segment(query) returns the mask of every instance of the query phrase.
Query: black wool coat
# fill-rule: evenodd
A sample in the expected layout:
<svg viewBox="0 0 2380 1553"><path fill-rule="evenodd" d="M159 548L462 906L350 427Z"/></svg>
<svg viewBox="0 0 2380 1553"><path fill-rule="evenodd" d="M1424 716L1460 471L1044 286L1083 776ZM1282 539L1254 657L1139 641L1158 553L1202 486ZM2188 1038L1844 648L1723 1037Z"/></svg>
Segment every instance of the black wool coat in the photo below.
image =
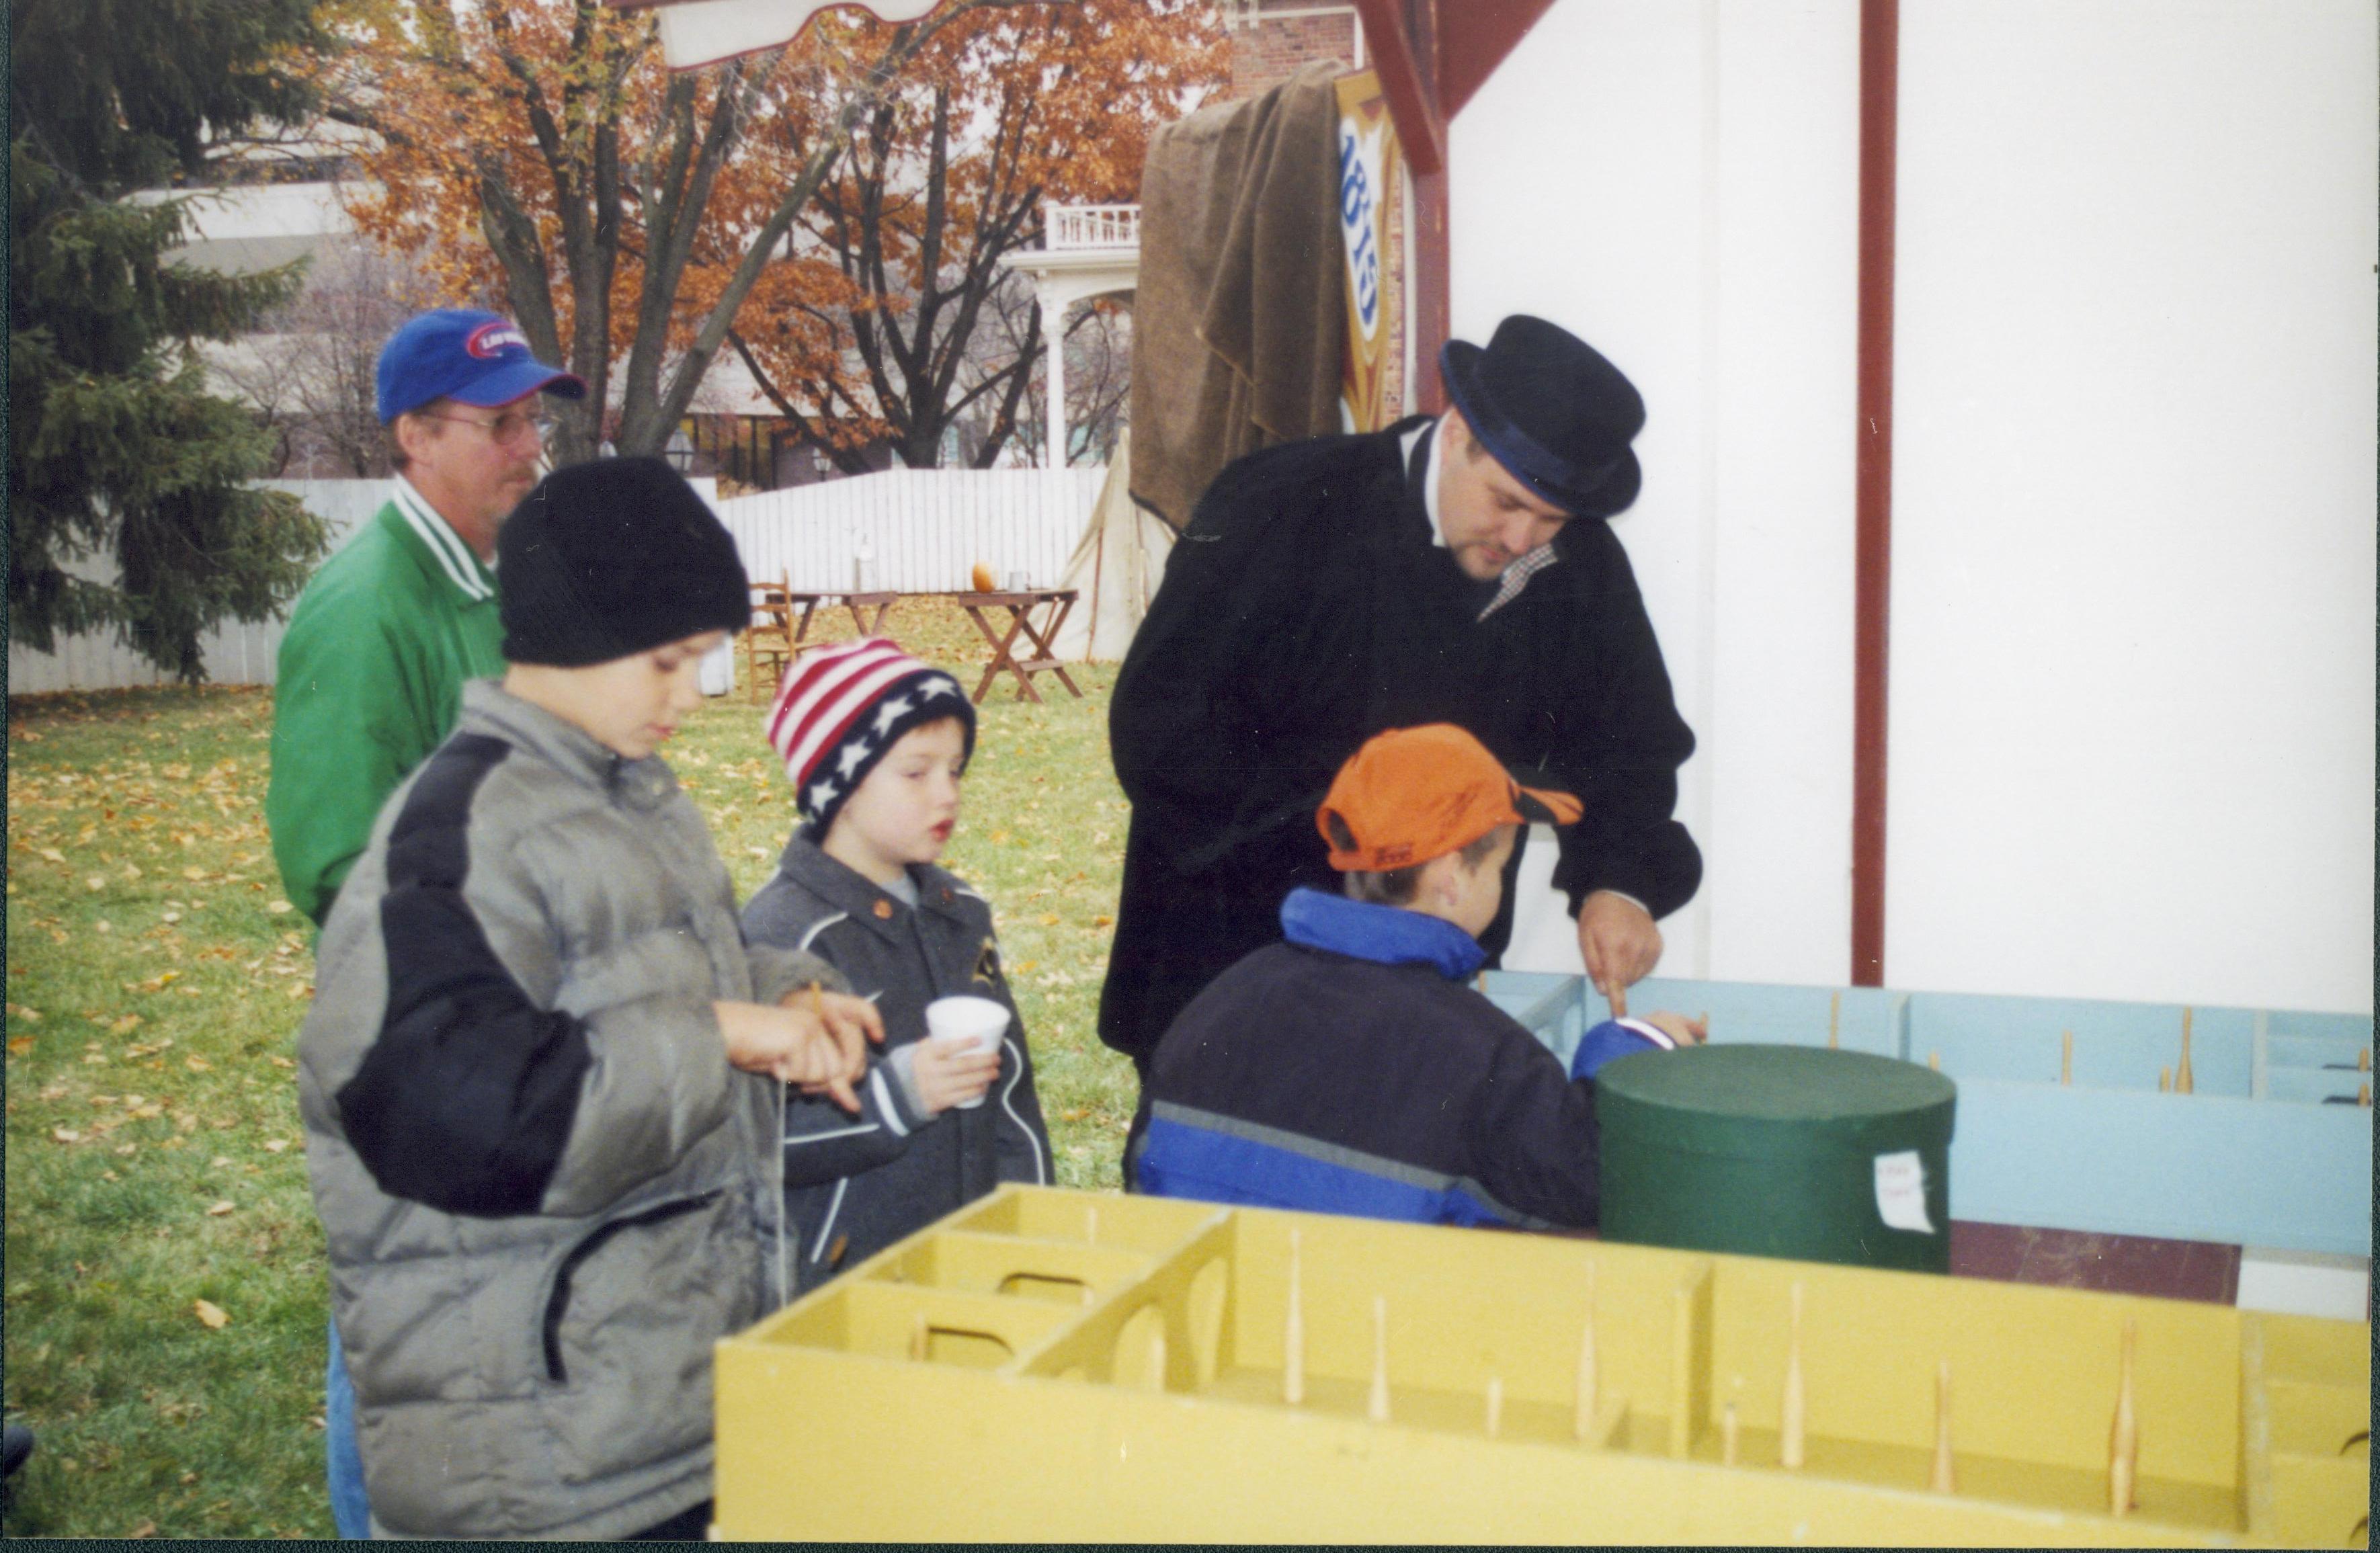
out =
<svg viewBox="0 0 2380 1553"><path fill-rule="evenodd" d="M1183 533L1115 685L1111 710L1111 758L1132 810L1115 937L1099 1016L1101 1040L1143 1062L1188 1000L1239 957L1279 939L1278 906L1292 887L1339 888L1313 817L1338 767L1372 734L1443 721L1465 727L1502 760L1582 799L1585 818L1562 831L1555 880L1575 910L1591 891L1617 889L1664 916L1690 900L1701 880L1700 852L1673 815L1677 769L1694 751L1623 549L1603 520L1572 519L1553 540L1560 558L1488 620L1476 619L1498 585L1471 581L1434 540L1420 486L1433 431L1404 458L1399 443L1411 419L1383 432L1287 443L1236 461L1217 477ZM1496 952L1510 937L1510 887L1503 916L1481 940Z"/></svg>

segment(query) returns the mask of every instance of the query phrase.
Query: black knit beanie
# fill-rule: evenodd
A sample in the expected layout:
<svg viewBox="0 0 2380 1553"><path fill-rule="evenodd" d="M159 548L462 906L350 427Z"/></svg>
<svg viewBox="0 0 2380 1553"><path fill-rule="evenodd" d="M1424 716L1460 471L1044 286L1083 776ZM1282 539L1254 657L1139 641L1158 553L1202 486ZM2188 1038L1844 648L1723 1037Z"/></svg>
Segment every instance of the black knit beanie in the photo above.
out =
<svg viewBox="0 0 2380 1553"><path fill-rule="evenodd" d="M710 630L738 631L750 618L747 576L732 537L692 487L662 457L601 458L554 470L526 496L503 525L497 540L503 654L507 661L572 667L606 662Z"/></svg>

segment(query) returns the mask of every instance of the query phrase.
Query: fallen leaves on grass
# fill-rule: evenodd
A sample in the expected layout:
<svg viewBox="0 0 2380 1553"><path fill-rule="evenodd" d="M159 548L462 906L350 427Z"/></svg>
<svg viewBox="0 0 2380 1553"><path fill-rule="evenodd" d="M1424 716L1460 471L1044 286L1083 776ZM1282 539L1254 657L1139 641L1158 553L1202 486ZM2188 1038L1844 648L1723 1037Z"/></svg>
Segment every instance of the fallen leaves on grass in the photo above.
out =
<svg viewBox="0 0 2380 1553"><path fill-rule="evenodd" d="M193 1304L193 1313L201 1323L211 1330L220 1330L229 1323L230 1316L219 1306L204 1299L197 1299Z"/></svg>
<svg viewBox="0 0 2380 1553"><path fill-rule="evenodd" d="M236 1211L237 1206L232 1201L225 1198L211 1205L204 1210L207 1217L225 1217Z"/></svg>
<svg viewBox="0 0 2380 1553"><path fill-rule="evenodd" d="M81 1142L83 1134L76 1129L59 1127L54 1129L51 1137L57 1143L70 1145Z"/></svg>

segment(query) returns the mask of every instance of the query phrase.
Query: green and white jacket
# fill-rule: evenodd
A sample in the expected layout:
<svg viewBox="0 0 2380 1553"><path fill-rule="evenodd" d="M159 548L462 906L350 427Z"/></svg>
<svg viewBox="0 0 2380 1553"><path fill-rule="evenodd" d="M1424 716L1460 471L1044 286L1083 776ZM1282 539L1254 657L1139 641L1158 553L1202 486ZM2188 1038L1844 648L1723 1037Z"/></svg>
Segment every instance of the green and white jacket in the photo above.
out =
<svg viewBox="0 0 2380 1553"><path fill-rule="evenodd" d="M504 673L495 576L400 476L388 504L317 571L296 604L279 651L266 816L286 896L318 926L322 923L387 795L440 744L455 722L464 681Z"/></svg>

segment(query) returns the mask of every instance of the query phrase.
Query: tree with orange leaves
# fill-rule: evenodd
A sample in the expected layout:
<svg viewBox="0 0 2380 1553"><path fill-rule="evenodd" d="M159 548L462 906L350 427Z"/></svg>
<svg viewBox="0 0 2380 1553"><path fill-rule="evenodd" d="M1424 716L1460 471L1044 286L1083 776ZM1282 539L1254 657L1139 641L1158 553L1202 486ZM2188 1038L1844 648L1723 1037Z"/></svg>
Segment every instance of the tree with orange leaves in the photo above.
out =
<svg viewBox="0 0 2380 1553"><path fill-rule="evenodd" d="M361 159L377 186L350 207L368 236L419 255L454 292L504 301L541 358L563 362L589 383L588 398L563 410L556 457L584 458L607 431L622 453L659 451L734 329L813 417L852 410L894 426L880 399L843 393L844 343L810 321L868 315L871 324L909 306L894 275L915 259L934 277L950 246L1002 203L948 171L974 159L975 120L946 122L940 186L929 193L897 138L901 105L939 91L962 103L996 101L964 72L1001 72L1002 42L1051 34L1068 12L1183 12L1193 0L953 0L922 20L895 27L823 17L786 49L681 74L665 69L650 12L615 10L600 0L348 0L344 26L354 45L322 65L333 116L373 130L379 145ZM815 258L819 201L896 199L907 225L880 224L874 256L848 270ZM1067 64L1043 52L1041 97L1097 123L1091 103L1103 90L1157 107L1172 77L1136 95L1118 81L1069 86ZM1017 126L991 115L1010 138L999 176L1054 188L1041 147L1056 134L1046 122ZM1076 145L1086 187L1119 187L1097 149ZM845 194L856 169L873 166L878 193ZM936 302L929 340L947 336L956 316ZM908 382L899 355L889 353L888 382ZM1133 178L1148 125L1128 144ZM943 251L905 236L933 228ZM855 142L884 150L873 164Z"/></svg>
<svg viewBox="0 0 2380 1553"><path fill-rule="evenodd" d="M1222 79L1220 35L1206 0L1075 0L974 15L943 30L856 127L851 144L795 224L795 262L771 266L728 337L778 410L852 473L863 468L867 443L891 443L909 467L944 463L954 424L972 414L976 431L959 455L979 467L993 463L1027 408L1041 326L1037 304L1000 261L1040 233L1044 201L1107 203L1135 200L1149 136ZM835 23L833 44L863 58L883 53L898 30L870 20ZM1001 288L1024 292L1022 330L987 325Z"/></svg>

